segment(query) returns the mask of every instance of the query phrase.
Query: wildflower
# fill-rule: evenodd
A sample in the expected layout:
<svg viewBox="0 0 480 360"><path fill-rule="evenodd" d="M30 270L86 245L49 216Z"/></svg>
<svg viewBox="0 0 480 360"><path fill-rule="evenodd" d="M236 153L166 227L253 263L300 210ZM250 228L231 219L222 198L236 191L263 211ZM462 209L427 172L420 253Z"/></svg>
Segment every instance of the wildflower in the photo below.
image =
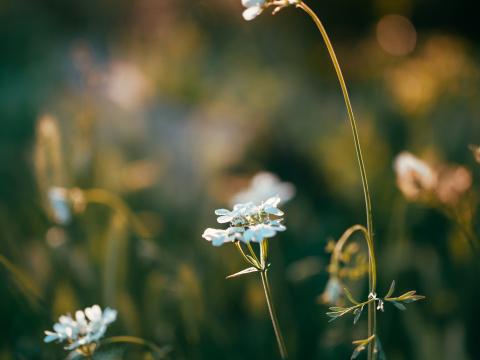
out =
<svg viewBox="0 0 480 360"><path fill-rule="evenodd" d="M460 199L471 187L473 181L471 172L463 166L450 166L440 170L438 178L438 183L435 190L439 200L446 204L455 205Z"/></svg>
<svg viewBox="0 0 480 360"><path fill-rule="evenodd" d="M437 181L437 173L427 164L410 153L406 152L403 152L397 156L394 163L394 168L397 175L397 184L401 191L407 199L415 200L426 193L430 192L435 188Z"/></svg>
<svg viewBox="0 0 480 360"><path fill-rule="evenodd" d="M220 246L227 242L242 241L246 243L253 242L261 243L263 239L275 236L277 232L285 231L286 227L281 223L283 219L279 218L285 214L277 207L281 201L280 197L274 196L257 205L251 202L234 205L233 210L223 209L217 209L214 213L218 216L217 221L221 224L229 223L230 226L226 229L217 229L209 228L204 231L202 237L211 242L215 246Z"/></svg>
<svg viewBox="0 0 480 360"><path fill-rule="evenodd" d="M267 8L271 6L275 6L273 13L274 14L286 7L290 5L298 4L301 0L242 0L242 4L246 9L243 13L243 18L247 21L253 20L259 15Z"/></svg>
<svg viewBox="0 0 480 360"><path fill-rule="evenodd" d="M244 203L248 202L259 203L264 199L277 195L281 198L281 203L287 202L293 198L295 194L295 188L291 183L282 182L275 174L268 172L258 172L252 179L249 187L233 196L232 203Z"/></svg>
<svg viewBox="0 0 480 360"><path fill-rule="evenodd" d="M59 321L53 325L53 331L45 331L45 335L44 342L49 343L54 341L61 342L67 342L66 350L76 350L85 355L89 355L95 350L96 344L104 335L109 324L113 323L116 319L117 311L107 307L103 312L98 304L91 307L87 307L84 311L76 311L74 319L70 314L60 316Z"/></svg>

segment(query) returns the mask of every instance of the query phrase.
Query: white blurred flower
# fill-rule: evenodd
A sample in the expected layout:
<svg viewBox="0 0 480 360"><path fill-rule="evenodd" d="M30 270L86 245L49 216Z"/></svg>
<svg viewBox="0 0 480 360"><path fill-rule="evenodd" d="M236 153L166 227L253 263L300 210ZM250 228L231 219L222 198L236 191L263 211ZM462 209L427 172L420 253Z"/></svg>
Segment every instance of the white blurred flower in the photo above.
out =
<svg viewBox="0 0 480 360"><path fill-rule="evenodd" d="M231 204L252 202L258 204L264 199L277 195L281 198L281 203L285 203L292 199L295 195L295 189L294 184L283 182L274 174L269 172L258 172L252 179L249 187L239 192L232 197Z"/></svg>
<svg viewBox="0 0 480 360"><path fill-rule="evenodd" d="M227 242L242 241L246 243L251 242L260 242L267 238L275 236L277 232L285 231L286 227L281 223L283 219L279 218L285 214L277 207L281 200L278 196L274 196L263 202L258 206L251 202L242 204L236 204L232 210L222 209L217 209L214 214L218 215L217 221L222 224L228 222L230 226L226 230L209 228L204 231L202 237L211 242L215 246L219 246Z"/></svg>
<svg viewBox="0 0 480 360"><path fill-rule="evenodd" d="M60 316L59 321L53 325L53 331L45 331L45 335L44 342L49 343L54 341L61 342L67 342L66 350L77 350L95 343L103 337L109 324L113 323L116 319L117 311L107 307L103 312L98 304L91 307L87 307L84 311L76 311L74 319L70 314Z"/></svg>
<svg viewBox="0 0 480 360"><path fill-rule="evenodd" d="M67 225L71 220L71 205L67 188L59 187L51 187L48 192L48 199L53 218L55 222L61 225Z"/></svg>
<svg viewBox="0 0 480 360"><path fill-rule="evenodd" d="M397 185L406 198L414 201L424 194L433 191L437 183L437 174L429 165L408 152L401 152L396 158L393 165L397 175Z"/></svg>
<svg viewBox="0 0 480 360"><path fill-rule="evenodd" d="M320 296L320 300L322 303L336 305L338 302L340 298L343 293L342 285L341 284L337 277L333 276L328 280L324 292Z"/></svg>

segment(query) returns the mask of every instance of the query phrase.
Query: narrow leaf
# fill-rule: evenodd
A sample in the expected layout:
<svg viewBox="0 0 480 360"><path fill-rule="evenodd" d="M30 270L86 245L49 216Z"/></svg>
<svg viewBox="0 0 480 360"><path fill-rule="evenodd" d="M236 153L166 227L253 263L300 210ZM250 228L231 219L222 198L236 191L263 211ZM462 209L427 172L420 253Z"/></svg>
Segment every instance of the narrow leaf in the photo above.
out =
<svg viewBox="0 0 480 360"><path fill-rule="evenodd" d="M404 306L402 303L396 301L392 301L393 305L399 309L399 310L404 311L406 310L405 304Z"/></svg>
<svg viewBox="0 0 480 360"><path fill-rule="evenodd" d="M392 296L394 292L395 288L395 280L393 280L389 289L385 297L386 298L388 298Z"/></svg>
<svg viewBox="0 0 480 360"><path fill-rule="evenodd" d="M374 351L377 355L377 359L380 360L386 360L386 356L382 346L379 338L376 335L375 340L375 344Z"/></svg>
<svg viewBox="0 0 480 360"><path fill-rule="evenodd" d="M363 306L359 308L357 308L354 312L355 316L354 319L354 326L357 323L360 318L362 314L364 306L363 308Z"/></svg>
<svg viewBox="0 0 480 360"><path fill-rule="evenodd" d="M344 291L346 296L351 303L358 306L359 302L355 300L350 291L347 287L344 287Z"/></svg>
<svg viewBox="0 0 480 360"><path fill-rule="evenodd" d="M229 279L241 276L247 274L260 271L256 268L254 267L250 267L248 268L231 275L227 276L226 279Z"/></svg>
<svg viewBox="0 0 480 360"><path fill-rule="evenodd" d="M366 347L363 345L357 346L354 350L350 359L353 360L357 359L361 352L365 350Z"/></svg>

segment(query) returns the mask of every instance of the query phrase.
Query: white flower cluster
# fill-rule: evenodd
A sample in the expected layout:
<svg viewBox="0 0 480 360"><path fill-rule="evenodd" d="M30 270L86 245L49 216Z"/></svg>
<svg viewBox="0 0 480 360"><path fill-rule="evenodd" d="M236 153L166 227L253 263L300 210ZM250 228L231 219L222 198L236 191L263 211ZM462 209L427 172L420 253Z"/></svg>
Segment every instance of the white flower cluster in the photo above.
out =
<svg viewBox="0 0 480 360"><path fill-rule="evenodd" d="M295 186L290 183L282 182L279 177L270 172L262 171L254 175L250 183L249 187L239 192L232 197L231 204L251 202L256 204L261 203L262 200L277 195L281 198L280 204L286 203L294 197L295 193Z"/></svg>
<svg viewBox="0 0 480 360"><path fill-rule="evenodd" d="M258 206L251 202L235 205L232 211L225 209L217 209L214 214L218 215L217 221L222 224L227 223L231 225L226 229L217 229L209 228L204 231L202 237L211 242L215 246L219 246L227 242L242 241L246 243L253 242L261 243L265 238L270 238L276 235L277 232L286 230L286 227L280 222L284 221L281 217L285 214L280 210L277 207L281 200L278 196L269 198Z"/></svg>
<svg viewBox="0 0 480 360"><path fill-rule="evenodd" d="M242 0L242 4L246 9L243 13L243 18L247 21L253 20L259 15L267 8L271 6L276 6L274 13L279 11L281 9L290 5L298 4L301 0Z"/></svg>
<svg viewBox="0 0 480 360"><path fill-rule="evenodd" d="M117 311L107 307L103 312L98 304L91 307L87 307L84 311L76 311L74 319L70 314L60 316L59 321L53 325L53 331L45 331L44 342L49 343L54 341L61 342L67 341L68 345L64 348L67 350L74 350L83 346L87 346L98 341L104 335L109 324L113 323L116 319Z"/></svg>

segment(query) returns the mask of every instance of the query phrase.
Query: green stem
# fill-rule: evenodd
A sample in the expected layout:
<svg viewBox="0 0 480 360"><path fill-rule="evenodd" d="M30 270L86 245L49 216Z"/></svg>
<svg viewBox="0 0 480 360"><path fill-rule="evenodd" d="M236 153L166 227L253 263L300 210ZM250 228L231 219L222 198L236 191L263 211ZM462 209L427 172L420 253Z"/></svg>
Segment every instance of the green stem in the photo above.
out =
<svg viewBox="0 0 480 360"><path fill-rule="evenodd" d="M273 326L277 342L282 359L286 359L288 355L287 356L287 351L285 343L283 338L274 306L271 293L267 272L266 270L260 272L268 308L271 319Z"/></svg>
<svg viewBox="0 0 480 360"><path fill-rule="evenodd" d="M325 28L316 14L305 3L301 2L296 5L307 13L312 19L320 32L328 51L337 75L344 99L353 136L356 154L360 172L363 189L366 212L367 228L367 240L369 244L369 287L370 293L376 293L376 271L374 247L373 234L373 221L371 204L371 200L365 166L359 138L358 130L344 77L333 47ZM368 331L369 337L376 334L376 312L375 303L369 303L368 308ZM375 359L374 344L370 343L368 349L368 360Z"/></svg>

